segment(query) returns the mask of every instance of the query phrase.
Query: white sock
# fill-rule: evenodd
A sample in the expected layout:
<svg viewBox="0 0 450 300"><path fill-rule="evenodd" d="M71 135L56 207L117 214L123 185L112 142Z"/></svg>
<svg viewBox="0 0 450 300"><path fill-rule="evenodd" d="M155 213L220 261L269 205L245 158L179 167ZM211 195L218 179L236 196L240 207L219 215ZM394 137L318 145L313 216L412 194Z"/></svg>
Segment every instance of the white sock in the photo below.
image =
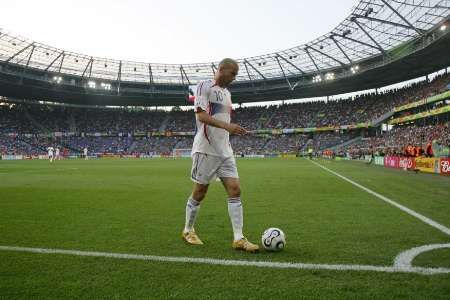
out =
<svg viewBox="0 0 450 300"><path fill-rule="evenodd" d="M243 228L243 212L242 203L240 197L237 197L233 198L229 198L228 201L228 210L233 229L234 239L236 241L241 239L244 237L242 232Z"/></svg>
<svg viewBox="0 0 450 300"><path fill-rule="evenodd" d="M201 202L194 200L191 195L188 200L186 206L186 218L184 232L188 232L192 230L194 226L196 218L197 215L200 208L200 203Z"/></svg>

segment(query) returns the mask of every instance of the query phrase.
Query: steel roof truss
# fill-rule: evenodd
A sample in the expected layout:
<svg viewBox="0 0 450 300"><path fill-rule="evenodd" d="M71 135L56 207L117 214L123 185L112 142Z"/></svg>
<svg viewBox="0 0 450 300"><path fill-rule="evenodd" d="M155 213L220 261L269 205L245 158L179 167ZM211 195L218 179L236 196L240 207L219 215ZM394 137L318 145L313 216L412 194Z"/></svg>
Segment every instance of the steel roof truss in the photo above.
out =
<svg viewBox="0 0 450 300"><path fill-rule="evenodd" d="M61 72L62 67L65 57L65 53L63 50L62 55L62 56L60 64L58 71L60 74Z"/></svg>
<svg viewBox="0 0 450 300"><path fill-rule="evenodd" d="M346 66L346 64L345 64L339 60L325 53L310 46L307 46L307 48L311 49L323 55L324 56L325 56L337 62L342 66Z"/></svg>
<svg viewBox="0 0 450 300"><path fill-rule="evenodd" d="M149 77L149 81L150 85L154 86L153 85L154 81L153 76L151 64L148 64Z"/></svg>
<svg viewBox="0 0 450 300"><path fill-rule="evenodd" d="M284 71L284 70L277 56L275 57L281 70L283 75L289 86L290 90L292 90L292 86Z"/></svg>
<svg viewBox="0 0 450 300"><path fill-rule="evenodd" d="M386 20L384 20L367 16L359 15L352 15L356 18L361 18L381 23L392 25L398 27L415 30L417 32L422 35L423 34L423 30L415 27L411 27L411 26L398 23Z"/></svg>
<svg viewBox="0 0 450 300"><path fill-rule="evenodd" d="M22 49L17 52L5 61L7 63L17 56L24 52L25 51L30 47L33 47L34 49L34 43L35 42L31 43Z"/></svg>
<svg viewBox="0 0 450 300"><path fill-rule="evenodd" d="M380 0L389 8L399 17L412 29L416 31L419 35L423 35L423 31L418 30L418 29L411 24L408 20L395 9L385 0Z"/></svg>
<svg viewBox="0 0 450 300"><path fill-rule="evenodd" d="M312 56L308 50L308 48L305 48L305 50L307 54L313 63L319 73L321 73L321 71L318 67L318 66Z"/></svg>
<svg viewBox="0 0 450 300"><path fill-rule="evenodd" d="M301 72L303 74L305 74L305 72L297 66L279 54L277 54L276 57L278 57L282 59L297 70Z"/></svg>
<svg viewBox="0 0 450 300"><path fill-rule="evenodd" d="M213 62L211 65L211 68L213 72L214 78L216 73L217 68Z"/></svg>
<svg viewBox="0 0 450 300"><path fill-rule="evenodd" d="M81 77L84 78L84 76L89 67L91 66L93 61L92 56L85 68L83 72Z"/></svg>
<svg viewBox="0 0 450 300"><path fill-rule="evenodd" d="M330 38L336 45L341 52L342 52L349 62L351 64L353 63L349 56L347 54L342 48L338 42L339 41L335 40L334 36L331 36Z"/></svg>
<svg viewBox="0 0 450 300"><path fill-rule="evenodd" d="M44 71L47 72L50 67L64 54L64 51L62 52L48 65Z"/></svg>
<svg viewBox="0 0 450 300"><path fill-rule="evenodd" d="M366 34L377 47L380 52L386 55L387 54L386 52L372 36L367 32L359 22L355 19L353 19L353 22Z"/></svg>
<svg viewBox="0 0 450 300"><path fill-rule="evenodd" d="M265 80L267 80L265 76L257 69L247 60L245 59L243 60L251 67Z"/></svg>
<svg viewBox="0 0 450 300"><path fill-rule="evenodd" d="M190 81L182 65L180 65L180 70L182 78L182 82L184 86L184 81L183 76L183 74L186 79L189 85L191 85Z"/></svg>

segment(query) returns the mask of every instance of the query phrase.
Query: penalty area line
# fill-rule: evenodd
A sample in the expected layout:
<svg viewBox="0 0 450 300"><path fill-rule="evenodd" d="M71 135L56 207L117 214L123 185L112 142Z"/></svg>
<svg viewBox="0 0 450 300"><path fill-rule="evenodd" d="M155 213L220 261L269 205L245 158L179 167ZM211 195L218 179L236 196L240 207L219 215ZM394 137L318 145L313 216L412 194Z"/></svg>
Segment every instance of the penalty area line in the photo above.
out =
<svg viewBox="0 0 450 300"><path fill-rule="evenodd" d="M208 258L180 257L145 255L118 253L114 253L87 251L73 250L34 248L10 246L0 246L0 251L7 251L46 254L57 254L88 257L98 257L119 259L136 260L159 262L187 263L213 265L230 266L243 266L267 268L280 269L318 270L349 271L365 271L391 273L413 273L426 275L441 274L445 274L450 273L450 268L431 268L404 266L384 266L362 265L319 264L284 262L253 261L241 260L229 260Z"/></svg>
<svg viewBox="0 0 450 300"><path fill-rule="evenodd" d="M368 188L363 186L348 178L314 161L310 160L310 162L342 179L357 187L381 200L390 204L396 207L412 216L433 227L450 236L450 229L443 225L419 213L388 198Z"/></svg>

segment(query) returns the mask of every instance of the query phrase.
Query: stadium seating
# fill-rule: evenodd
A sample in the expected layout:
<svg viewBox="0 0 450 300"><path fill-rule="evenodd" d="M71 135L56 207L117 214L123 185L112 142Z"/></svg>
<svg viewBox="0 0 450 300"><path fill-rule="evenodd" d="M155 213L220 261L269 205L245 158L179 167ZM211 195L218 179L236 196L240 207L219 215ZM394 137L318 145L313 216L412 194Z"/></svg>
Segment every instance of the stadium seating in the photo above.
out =
<svg viewBox="0 0 450 300"><path fill-rule="evenodd" d="M28 102L4 101L0 108L0 154L45 154L47 146L55 146L66 148L70 153L77 154L86 146L90 153L120 153L171 154L174 149L186 149L192 146L192 132L195 132L195 120L192 110L184 111L177 109L171 111L143 109L126 109L35 104ZM450 74L436 76L431 82L422 81L399 89L393 89L377 93L359 95L351 98L328 101L318 101L274 106L242 107L236 108L232 114L232 120L250 130L269 129L268 133L239 137L232 137L231 142L236 154L298 153L308 147L313 147L315 151L323 150L343 143L359 135L364 134L361 130L348 131L334 130L318 133L282 134L272 135L270 130L275 129L312 128L332 126L352 125L372 121L389 112L395 107L416 101L443 91L450 81ZM366 138L337 150L341 153L346 152L353 156L363 155L375 149L380 151L401 152L406 145L415 145L423 147L432 137L447 146L449 133L448 123L444 126L433 125L418 127L396 127L393 131L374 137ZM179 132L190 133L190 136L179 136Z"/></svg>

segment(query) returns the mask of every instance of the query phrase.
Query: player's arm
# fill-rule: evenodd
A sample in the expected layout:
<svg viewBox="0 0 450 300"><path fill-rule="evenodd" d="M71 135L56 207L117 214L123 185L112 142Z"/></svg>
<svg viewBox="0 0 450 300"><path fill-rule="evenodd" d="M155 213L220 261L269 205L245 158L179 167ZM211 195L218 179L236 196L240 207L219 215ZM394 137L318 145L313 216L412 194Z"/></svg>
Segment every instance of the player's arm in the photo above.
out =
<svg viewBox="0 0 450 300"><path fill-rule="evenodd" d="M198 120L203 123L207 125L227 130L230 134L240 135L244 135L247 133L246 129L245 129L237 124L232 123L228 123L214 118L207 113L203 110L201 109L197 109L196 115Z"/></svg>

